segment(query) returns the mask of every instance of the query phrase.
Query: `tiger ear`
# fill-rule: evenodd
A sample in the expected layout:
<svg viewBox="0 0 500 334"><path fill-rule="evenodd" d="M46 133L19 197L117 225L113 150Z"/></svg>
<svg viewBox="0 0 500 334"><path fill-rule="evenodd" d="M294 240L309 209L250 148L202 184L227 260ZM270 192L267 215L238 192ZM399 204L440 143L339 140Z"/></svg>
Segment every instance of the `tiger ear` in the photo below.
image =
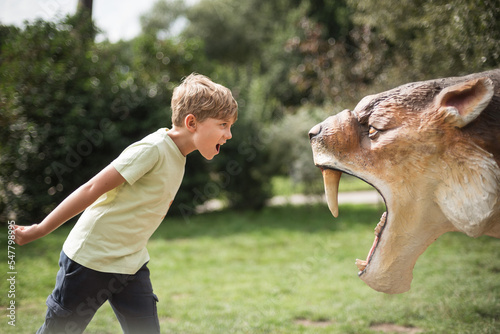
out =
<svg viewBox="0 0 500 334"><path fill-rule="evenodd" d="M445 115L445 119L454 126L461 128L468 124L478 117L490 102L494 94L494 85L491 79L485 77L468 81L445 88L439 93L435 100L436 105L440 111Z"/></svg>

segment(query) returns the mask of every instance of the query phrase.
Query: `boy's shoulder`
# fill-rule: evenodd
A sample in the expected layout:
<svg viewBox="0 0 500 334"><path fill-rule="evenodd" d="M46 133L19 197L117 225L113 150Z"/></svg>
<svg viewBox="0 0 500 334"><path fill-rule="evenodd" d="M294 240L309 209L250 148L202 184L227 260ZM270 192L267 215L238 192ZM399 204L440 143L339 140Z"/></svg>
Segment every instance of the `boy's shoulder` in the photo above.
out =
<svg viewBox="0 0 500 334"><path fill-rule="evenodd" d="M164 151L170 147L173 143L167 133L169 129L165 128L161 128L156 131L149 134L139 140L134 142L128 146L123 150L122 155L132 151L141 151L153 149L157 150Z"/></svg>
<svg viewBox="0 0 500 334"><path fill-rule="evenodd" d="M161 155L168 155L175 154L181 158L185 158L180 151L176 144L168 134L169 128L161 128L156 131L146 136L139 141L130 146L139 146L143 145L152 147L156 147Z"/></svg>
<svg viewBox="0 0 500 334"><path fill-rule="evenodd" d="M159 170L164 170L167 165L171 168L174 166L180 170L185 164L186 159L181 153L176 145L168 135L166 128L162 128L146 136L142 139L130 145L111 163L116 169L131 185L146 173L152 169Z"/></svg>
<svg viewBox="0 0 500 334"><path fill-rule="evenodd" d="M160 129L145 136L141 139L134 142L129 145L126 149L129 149L133 147L142 146L157 146L163 143L170 141L170 138L167 133L168 133L168 129L166 128L160 128Z"/></svg>
<svg viewBox="0 0 500 334"><path fill-rule="evenodd" d="M164 140L168 137L169 137L167 133L168 133L168 128L161 128L147 135L142 139L138 142L149 142L153 143L160 142Z"/></svg>

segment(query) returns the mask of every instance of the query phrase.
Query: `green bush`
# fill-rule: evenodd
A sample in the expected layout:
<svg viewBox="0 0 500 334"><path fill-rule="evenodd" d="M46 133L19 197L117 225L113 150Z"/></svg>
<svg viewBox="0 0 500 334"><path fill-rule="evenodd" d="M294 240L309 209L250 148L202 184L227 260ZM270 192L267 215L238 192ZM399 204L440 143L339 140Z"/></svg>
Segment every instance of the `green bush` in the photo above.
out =
<svg viewBox="0 0 500 334"><path fill-rule="evenodd" d="M30 223L46 214L69 192L88 179L97 168L103 167L115 147L113 143L117 129L113 122L120 117L109 112L108 107L114 96L110 88L113 84L110 74L110 65L99 60L99 53L93 46L94 29L76 29L75 18L68 18L58 23L37 21L21 30L10 27L2 28L7 32L2 40L0 58L0 91L3 111L2 116L1 149L1 165L0 176L2 203L2 216L8 216ZM95 161L101 161L97 167Z"/></svg>
<svg viewBox="0 0 500 334"><path fill-rule="evenodd" d="M172 88L180 81L181 74L191 70L189 60L178 61L181 47L137 39L136 48L144 47L135 54L130 54L130 45L122 44L94 43L95 28L77 26L75 17L69 17L57 23L37 21L21 29L10 27L2 27L0 75L1 126L0 188L2 220L14 217L20 224L29 224L41 219L47 214L72 191L88 180L109 163L128 145L160 127L170 125L169 105ZM159 64L149 64L147 70L140 60L143 55L149 55L150 60ZM160 54L171 57L173 65L161 58Z"/></svg>
<svg viewBox="0 0 500 334"><path fill-rule="evenodd" d="M0 29L1 40L0 87L1 125L0 214L3 220L14 219L21 224L30 224L43 218L71 192L88 180L114 159L127 146L160 127L170 127L170 101L172 90L188 73L197 72L214 76L214 80L234 89L238 81L223 67L219 76L205 58L201 41L195 38L187 40L159 40L153 36L144 34L131 41L112 44L108 42L94 43L95 28L79 28L71 16L59 22L36 21L22 29L7 26ZM196 152L189 156L184 180L170 214L192 214L198 205L209 199L227 197L233 207L261 208L267 197L268 178L259 166L264 164L265 152L255 146L259 131L259 121L241 117L235 129L238 134L249 134L230 141L223 149L223 154L209 164Z"/></svg>

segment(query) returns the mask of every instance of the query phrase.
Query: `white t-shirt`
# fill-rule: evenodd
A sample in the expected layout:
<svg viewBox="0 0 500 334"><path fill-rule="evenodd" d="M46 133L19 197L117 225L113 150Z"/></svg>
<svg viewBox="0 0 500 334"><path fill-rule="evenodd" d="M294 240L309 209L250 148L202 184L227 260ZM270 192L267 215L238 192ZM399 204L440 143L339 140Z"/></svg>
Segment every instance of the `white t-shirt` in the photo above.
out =
<svg viewBox="0 0 500 334"><path fill-rule="evenodd" d="M171 138L167 135L168 129L162 128L126 148L111 164L128 181L104 194L85 210L72 230L63 246L63 250L68 257L80 264L94 270L113 273L134 274L150 259L146 247L147 242L164 218L180 186L184 173L186 159Z"/></svg>

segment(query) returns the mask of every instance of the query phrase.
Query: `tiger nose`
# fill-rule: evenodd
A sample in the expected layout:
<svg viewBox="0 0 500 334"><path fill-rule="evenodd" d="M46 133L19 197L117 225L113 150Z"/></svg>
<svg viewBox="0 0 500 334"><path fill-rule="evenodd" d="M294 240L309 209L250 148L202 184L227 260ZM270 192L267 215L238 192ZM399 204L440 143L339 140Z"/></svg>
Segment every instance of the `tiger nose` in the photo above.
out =
<svg viewBox="0 0 500 334"><path fill-rule="evenodd" d="M309 132L309 138L310 140L314 138L313 137L317 136L321 131L321 124L316 124Z"/></svg>

